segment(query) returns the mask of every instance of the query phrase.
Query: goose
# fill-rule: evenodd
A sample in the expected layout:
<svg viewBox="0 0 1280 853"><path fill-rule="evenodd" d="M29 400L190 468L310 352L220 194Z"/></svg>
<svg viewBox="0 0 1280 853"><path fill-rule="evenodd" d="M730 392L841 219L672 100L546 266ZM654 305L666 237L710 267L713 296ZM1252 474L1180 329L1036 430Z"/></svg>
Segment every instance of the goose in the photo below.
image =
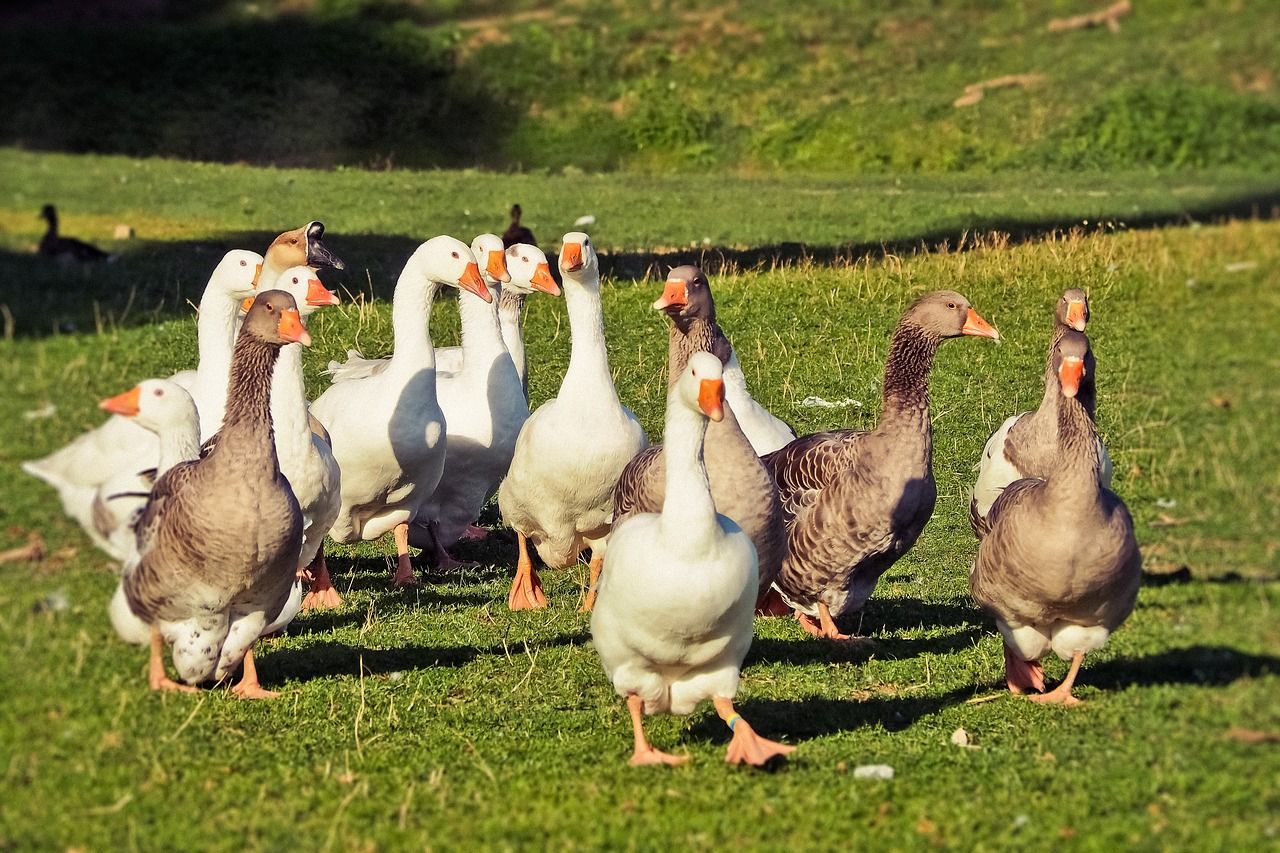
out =
<svg viewBox="0 0 1280 853"><path fill-rule="evenodd" d="M780 448L796 438L794 431L786 424L759 405L749 393L741 366L731 345L716 321L714 300L706 276L700 268L692 265L675 267L668 274L662 296L654 303L654 308L666 311L678 328L684 330L696 323L704 327L715 347L713 351L721 360L725 367L726 398L731 406L741 430L760 457ZM673 360L686 354L683 349L679 354L674 336L669 347L669 382L683 369L683 361Z"/></svg>
<svg viewBox="0 0 1280 853"><path fill-rule="evenodd" d="M528 552L529 539L548 567L561 568L573 564L584 549L592 549L590 586L595 587L601 568L611 519L613 490L626 463L649 444L635 414L621 404L609 370L600 295L599 259L587 233L574 231L564 234L559 262L571 334L571 360L557 395L537 408L520 431L509 470L499 489L499 507L504 523L517 532L519 558L507 604L512 610L545 608L548 604Z"/></svg>
<svg viewBox="0 0 1280 853"><path fill-rule="evenodd" d="M341 509L329 535L340 544L375 539L390 531L395 537L398 563L392 584L399 586L416 583L409 556L408 526L439 483L445 459L446 423L437 399L434 349L428 332L432 304L440 286L457 286L485 299L491 299L469 246L454 238L443 234L420 244L403 268L394 293L392 309L394 351L390 359L367 375L349 378L335 377L332 385L312 404L311 411L328 432L341 473Z"/></svg>
<svg viewBox="0 0 1280 853"><path fill-rule="evenodd" d="M777 483L788 527L788 549L777 584L784 600L796 610L796 616L807 633L831 639L852 639L838 631L834 620L863 607L881 574L913 546L932 514L937 496L932 467L932 440L927 383L937 349L945 339L969 335L999 339L998 332L973 309L965 297L953 291L937 291L918 298L902 316L894 332L885 369L880 423L874 431L836 430L806 435L763 459Z"/></svg>
<svg viewBox="0 0 1280 853"><path fill-rule="evenodd" d="M225 423L198 459L177 464L158 479L136 525L137 557L124 569L123 588L129 610L150 627L151 650L149 682L152 689L194 691L194 685L212 678L221 681L243 663L243 678L232 690L242 698L268 698L277 694L260 687L251 646L274 615L280 612L294 585L302 539L302 515L296 498L280 471L272 435L270 396L272 374L281 346L291 342L310 343L293 298L283 291L271 290L258 295L244 321L233 352ZM173 662L182 684L167 677L162 654L165 640L173 643Z"/></svg>
<svg viewBox="0 0 1280 853"><path fill-rule="evenodd" d="M118 561L125 562L136 546L131 526L133 519L146 503L146 497L157 478L179 462L195 458L199 450L199 434L198 415L194 401L186 390L170 379L145 379L127 391L101 401L98 407L106 412L128 418L158 437L159 448L158 461L153 469L135 473L124 471L108 479L96 489L91 509L92 525L87 531L98 547Z"/></svg>
<svg viewBox="0 0 1280 853"><path fill-rule="evenodd" d="M723 416L707 425L705 464L717 510L738 524L750 537L758 555L761 601L776 578L786 549L786 529L775 483L741 429L727 389ZM709 352L725 362L732 349L715 320L714 304L702 270L692 266L673 269L667 279L663 297L654 306L667 312L674 320L669 330L668 384L678 381L692 353ZM653 513L662 511L664 497L666 456L663 446L655 444L633 458L622 473L614 494L614 526L633 513ZM595 592L589 591L585 609L589 609Z"/></svg>
<svg viewBox="0 0 1280 853"><path fill-rule="evenodd" d="M1058 378L1053 370L1054 351L1066 330L1085 331L1090 315L1087 295L1083 289L1070 288L1062 294L1055 311L1055 324L1049 347L1045 370L1045 391L1039 408L1033 412L1026 412L1009 417L987 441L977 467L978 474L970 502L970 520L980 538L987 530L986 517L992 504L1007 485L1019 479L1038 475L1053 465L1058 448L1056 420L1061 398ZM1090 417L1094 417L1095 404L1094 369L1089 369L1077 398ZM1103 488L1111 488L1112 463L1099 436L1099 475Z"/></svg>
<svg viewBox="0 0 1280 853"><path fill-rule="evenodd" d="M707 423L720 421L725 413L722 363L712 353L694 351L668 392L665 426L665 499L660 513L640 512L618 521L610 536L597 602L591 618L592 641L617 694L626 701L633 725L634 749L630 764L681 764L689 759L659 751L647 741L641 717L647 713L687 714L708 697L733 734L725 761L763 766L795 749L760 737L733 707L743 661L753 639L753 613L758 592L757 558L750 537L732 519L718 513L703 462L705 443L715 442Z"/></svg>
<svg viewBox="0 0 1280 853"><path fill-rule="evenodd" d="M532 231L521 224L522 210L520 204L514 204L510 210L511 221L508 227L504 232L502 236L504 247L508 247L522 243L536 246L537 242Z"/></svg>
<svg viewBox="0 0 1280 853"><path fill-rule="evenodd" d="M493 495L510 465L518 435L530 412L516 368L502 338L498 313L500 293L515 281L556 295L560 292L551 275L543 253L535 249L512 255L504 254L499 236L488 234L478 236L471 246L477 257L489 256L487 285L497 297L488 303L465 291L460 298L464 362L452 371L443 370L437 362L437 395L448 426L445 466L438 488L420 510L410 530L410 544L431 551L432 560L441 570L461 566L446 549L465 534L478 539L488 532L471 525L487 500Z"/></svg>
<svg viewBox="0 0 1280 853"><path fill-rule="evenodd" d="M57 489L64 511L93 537L94 527L92 508L100 487L112 478L132 476L155 465L160 446L156 436L129 418L113 415L104 423L43 458L22 463L23 470ZM233 250L225 255L214 270L203 292L198 319L198 341L200 364L196 371L184 371L169 378L189 391L202 417L221 419L221 404L225 400L227 372L230 364L231 341L241 299L253 294L264 258L248 250ZM220 392L214 388L219 381L223 386Z"/></svg>
<svg viewBox="0 0 1280 853"><path fill-rule="evenodd" d="M309 609L341 606L341 599L331 582L324 559L322 544L340 509L340 471L329 442L313 429L305 393L301 345L287 345L281 348L272 376L271 407L274 440L279 467L298 501L303 517L303 539L297 568L312 574L311 589L303 599L299 583L282 613L263 634L270 634L288 624L299 608ZM294 297L303 326L316 310L341 303L338 296L323 285L312 266L296 266L282 273L275 286ZM250 308L253 299L244 303Z"/></svg>
<svg viewBox="0 0 1280 853"><path fill-rule="evenodd" d="M1141 577L1141 559L1130 515L1123 501L1101 483L1099 446L1093 421L1078 395L1092 363L1088 337L1072 329L1063 331L1050 358L1061 398L1056 413L1059 454L1041 476L1018 479L1005 488L988 512L989 531L980 543L969 584L975 601L994 616L1003 640L1007 685L1014 695L1044 689L1044 673L1038 661L1051 650L1071 666L1065 678L1053 691L1028 696L1039 703L1078 704L1072 690L1085 655L1100 648L1133 610Z"/></svg>
<svg viewBox="0 0 1280 853"><path fill-rule="evenodd" d="M44 204L39 217L47 221L47 228L38 245L38 254L48 257L85 263L104 261L111 263L119 257L86 242L73 238L59 236L58 230L58 219L56 208L51 204Z"/></svg>
<svg viewBox="0 0 1280 853"><path fill-rule="evenodd" d="M242 300L254 294L259 281L274 282L282 271L297 265L344 267L341 261L320 242L325 226L317 221L276 237L264 256L245 250L233 250L222 257L207 283L199 303L197 329L199 363L195 370L183 370L169 377L190 392L201 415L201 441L216 432L225 402L227 373ZM22 463L23 470L57 489L65 512L87 531L92 529L91 508L95 492L108 479L123 473L130 474L153 466L159 450L156 436L129 419L113 415L104 423L43 458Z"/></svg>

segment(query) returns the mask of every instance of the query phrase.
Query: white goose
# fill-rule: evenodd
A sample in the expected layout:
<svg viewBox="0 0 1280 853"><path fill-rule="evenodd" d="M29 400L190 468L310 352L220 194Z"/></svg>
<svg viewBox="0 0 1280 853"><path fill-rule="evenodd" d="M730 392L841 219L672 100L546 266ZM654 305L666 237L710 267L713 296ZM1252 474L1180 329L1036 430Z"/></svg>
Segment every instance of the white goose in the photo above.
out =
<svg viewBox="0 0 1280 853"><path fill-rule="evenodd" d="M546 607L546 599L528 553L530 539L547 566L558 569L573 564L584 549L592 548L592 586L599 574L612 517L612 493L624 466L649 443L635 415L620 403L609 369L602 316L598 259L587 233L565 233L559 261L571 331L571 359L558 395L540 406L526 422L518 437L510 469L499 490L499 506L505 523L517 531L520 555L508 603L513 610Z"/></svg>
<svg viewBox="0 0 1280 853"><path fill-rule="evenodd" d="M753 615L758 592L757 557L751 539L735 522L716 512L702 456L708 420L722 420L725 394L722 364L714 354L696 351L668 393L665 426L665 499L661 513L639 513L625 518L611 534L602 579L591 622L593 643L618 694L628 703L636 743L631 764L679 764L689 757L664 754L649 744L643 730L643 713L687 714L708 697L733 734L725 761L761 766L795 749L760 737L733 707L742 664L753 638Z"/></svg>
<svg viewBox="0 0 1280 853"><path fill-rule="evenodd" d="M57 489L65 512L93 536L93 504L100 486L114 477L131 475L154 466L160 450L157 437L131 419L116 415L47 457L23 463L23 470ZM203 421L206 411L220 423L225 398L233 335L241 299L252 295L264 258L248 250L233 250L225 255L211 275L200 302L198 321L199 368L174 375L171 380L189 390Z"/></svg>
<svg viewBox="0 0 1280 853"><path fill-rule="evenodd" d="M396 586L415 582L409 558L408 526L438 484L444 465L446 430L444 418L437 399L434 350L428 329L433 299L441 286L459 286L486 299L490 298L470 249L458 239L442 235L423 243L408 260L398 280L393 301L394 353L382 366L359 378L334 377L334 383L312 405L311 412L327 428L341 471L341 509L329 536L342 543L375 539L390 531L395 535L397 553Z"/></svg>
<svg viewBox="0 0 1280 853"><path fill-rule="evenodd" d="M442 370L437 362L437 395L448 425L445 468L439 486L421 510L411 529L411 544L431 551L433 563L444 570L460 565L446 550L467 531L510 467L518 434L530 413L519 376L500 332L497 298L488 303L473 294L460 294L463 362L453 371ZM487 283L495 296L513 283L559 295L559 288L551 277L545 254L534 248L504 253L501 238L487 233L476 238L471 247L477 257L489 257ZM471 536L483 535L478 529Z"/></svg>

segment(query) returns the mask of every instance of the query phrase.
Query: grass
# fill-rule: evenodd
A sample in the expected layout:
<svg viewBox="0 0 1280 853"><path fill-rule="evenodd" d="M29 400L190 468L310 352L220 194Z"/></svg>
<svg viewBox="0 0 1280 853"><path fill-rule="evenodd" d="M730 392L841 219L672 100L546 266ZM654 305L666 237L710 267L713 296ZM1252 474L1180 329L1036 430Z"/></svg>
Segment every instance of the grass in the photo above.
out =
<svg viewBox="0 0 1280 853"><path fill-rule="evenodd" d="M96 400L193 362L192 317L104 324L102 333L26 336L0 344L0 549L40 531L51 553L42 563L0 565L0 774L0 848L378 848L429 847L831 848L852 843L878 848L1257 849L1280 833L1274 745L1245 742L1229 731L1280 732L1280 559L1280 449L1273 322L1279 308L1280 224L1239 220L1225 225L1062 235L1015 245L997 236L952 249L742 271L713 279L719 311L759 399L802 431L874 424L888 330L915 293L942 287L961 289L1006 338L1002 346L966 339L942 347L932 384L939 505L919 544L882 581L860 625L876 642L847 649L813 641L788 620L759 620L740 695L742 711L762 732L800 745L793 763L771 776L723 767L726 733L709 710L649 725L656 745L693 754L691 767L653 772L625 767L630 738L624 710L604 679L576 604L580 573L547 573L550 611L512 614L503 606L515 548L500 540L460 552L483 567L409 593L387 589L386 542L341 551L331 563L348 605L336 613L305 615L259 653L263 681L285 695L274 703L242 704L221 690L195 697L149 694L142 651L116 642L103 610L115 580L108 563L59 511L49 491L20 473L17 462L48 452L100 420ZM1039 708L1002 694L999 638L967 597L967 571L975 550L963 500L982 441L1006 415L1036 404L1051 307L1065 286L1089 287L1100 370L1099 422L1116 464L1116 487L1134 513L1149 575L1132 618L1083 670L1080 709ZM325 212L333 247L353 262L343 282L361 292L367 267L384 289L406 247L435 230L497 227L511 187L492 176L315 174L102 159L35 158L7 151L0 161L20 176L2 202L4 301L56 306L109 279L44 272L48 295L20 287L37 267L17 250L37 232L25 218L51 193L66 203L68 232L145 214L156 233L113 268L111 281L192 294L228 241ZM787 207L804 181L720 186L735 207L700 209L704 225L745 243L811 238L816 245L909 238L988 216L1098 215L1080 181L1059 196L1049 178L1029 185L907 181L898 196L830 187L840 204ZM615 249L678 244L689 214L662 181L549 180L515 185L562 218L602 209L600 241ZM603 291L610 357L621 395L655 437L661 433L666 336L651 283L615 275ZM317 369L353 343L376 355L391 345L387 305L363 299L317 314L306 362L312 394L323 386ZM553 395L569 358L563 301L533 297L527 327L533 401ZM1171 184L1146 189L1136 177L1115 179L1115 199L1174 212L1185 202ZM456 339L456 310L445 301L432 320L437 343ZM878 762L895 767L893 781L857 781L853 768ZM797 407L810 394L863 404L835 410ZM1192 179L1199 202L1237 194ZM477 196L474 225L456 211L461 190ZM962 726L977 749L949 743ZM55 417L24 418L51 402ZM440 207L423 215L414 193Z"/></svg>
<svg viewBox="0 0 1280 853"><path fill-rule="evenodd" d="M0 34L0 100L6 107L0 142L45 151L100 152L310 166L485 167L504 171L653 170L822 173L831 175L984 172L1058 165L1064 168L1198 168L1230 165L1262 172L1280 166L1280 97L1276 85L1280 8L1268 0L1146 0L1121 22L1121 31L1049 32L1047 22L1103 5L1079 0L972 2L818 0L786 8L764 0L509 2L438 0L232 0L213 4L155 4L164 14L121 21L11 21ZM968 85L1010 74L1037 75L1036 85L991 91L976 106L952 106Z"/></svg>

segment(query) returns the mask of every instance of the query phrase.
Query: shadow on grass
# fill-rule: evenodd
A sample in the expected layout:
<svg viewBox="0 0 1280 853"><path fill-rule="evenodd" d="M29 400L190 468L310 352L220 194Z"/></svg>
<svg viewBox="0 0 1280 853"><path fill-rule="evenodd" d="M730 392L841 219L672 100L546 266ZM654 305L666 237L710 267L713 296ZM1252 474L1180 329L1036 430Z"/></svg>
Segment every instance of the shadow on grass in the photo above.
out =
<svg viewBox="0 0 1280 853"><path fill-rule="evenodd" d="M735 707L759 734L770 738L785 738L792 744L841 732L877 726L891 732L906 729L920 719L962 702L973 695L972 688L965 687L937 696L855 699L835 699L813 696L791 700L749 699L735 703ZM713 713L686 730L682 739L726 744L732 733Z"/></svg>
<svg viewBox="0 0 1280 853"><path fill-rule="evenodd" d="M1198 645L1167 651L1137 659L1113 659L1090 668L1087 662L1081 673L1081 683L1102 688L1180 684L1211 686L1224 686L1240 679L1280 674L1280 657L1252 654L1227 647Z"/></svg>
<svg viewBox="0 0 1280 853"><path fill-rule="evenodd" d="M134 241L122 247L103 246L123 253L115 264L72 265L27 253L0 250L0 300L14 315L14 334L28 338L52 334L107 330L173 316L189 316L219 258L232 247L263 251L279 231L228 232L215 241ZM863 258L940 249L963 251L974 247L973 235L994 232L1008 233L1013 243L1037 240L1074 226L1075 222L989 219L972 222L964 231L936 231L884 242L821 246L787 242L744 250L711 249L670 252L618 252L601 256L602 273L615 279L644 280L682 263L699 263L710 273L810 262L837 266ZM358 298L390 300L400 269L422 239L381 235L343 235L333 221L325 243L347 263L346 273L324 272L321 277L349 303ZM1128 219L1127 228L1149 228L1239 217L1274 218L1280 211L1280 192L1267 192L1172 213ZM455 298L456 291L444 287L440 298ZM301 222L281 223L278 229L297 227Z"/></svg>
<svg viewBox="0 0 1280 853"><path fill-rule="evenodd" d="M780 663L798 665L817 663L835 663L862 664L872 657L884 659L905 659L924 654L948 654L972 648L977 639L986 633L977 626L940 636L918 639L890 637L873 637L851 642L836 642L815 638L788 640L772 638L755 638L745 663Z"/></svg>
<svg viewBox="0 0 1280 853"><path fill-rule="evenodd" d="M302 649L286 648L272 651L261 658L260 667L276 683L289 679L303 681L334 676L359 676L362 668L366 677L424 669L430 667L454 667L463 666L483 655L502 654L501 646L484 647L464 646L432 646L410 645L389 649L363 648L336 642L314 643Z"/></svg>

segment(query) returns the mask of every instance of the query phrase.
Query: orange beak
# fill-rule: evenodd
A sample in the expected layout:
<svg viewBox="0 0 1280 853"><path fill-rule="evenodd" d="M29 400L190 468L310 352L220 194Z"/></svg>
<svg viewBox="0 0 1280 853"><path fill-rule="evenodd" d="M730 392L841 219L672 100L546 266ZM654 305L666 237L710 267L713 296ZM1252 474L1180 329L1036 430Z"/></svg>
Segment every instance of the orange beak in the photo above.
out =
<svg viewBox="0 0 1280 853"><path fill-rule="evenodd" d="M966 320L962 328L962 335L987 337L999 341L999 332L986 321L974 310L969 308Z"/></svg>
<svg viewBox="0 0 1280 853"><path fill-rule="evenodd" d="M99 408L108 412L128 417L136 416L140 410L140 402L141 390L140 386L136 386L130 390L110 398L102 400L99 404Z"/></svg>
<svg viewBox="0 0 1280 853"><path fill-rule="evenodd" d="M318 307L336 305L340 303L339 297L333 292L324 287L321 281L317 279L309 279L306 299L307 305Z"/></svg>
<svg viewBox="0 0 1280 853"><path fill-rule="evenodd" d="M1068 308L1066 318L1067 325L1077 331L1082 332L1085 330L1087 322L1085 312L1085 302L1078 300L1073 300L1068 303Z"/></svg>
<svg viewBox="0 0 1280 853"><path fill-rule="evenodd" d="M534 289L547 293L554 296L559 296L561 291L551 274L548 263L541 263L537 267L530 283Z"/></svg>
<svg viewBox="0 0 1280 853"><path fill-rule="evenodd" d="M510 278L505 259L505 252L498 250L492 250L487 254L489 255L486 270L491 277L500 282L509 282Z"/></svg>
<svg viewBox="0 0 1280 853"><path fill-rule="evenodd" d="M710 420L718 422L723 419L723 411L724 389L723 381L719 379L706 379L700 381L699 395L698 399L700 408Z"/></svg>
<svg viewBox="0 0 1280 853"><path fill-rule="evenodd" d="M263 267L264 266L260 263L256 265L255 272L252 282L253 289L257 289Z"/></svg>
<svg viewBox="0 0 1280 853"><path fill-rule="evenodd" d="M480 274L478 264L472 261L467 266L464 272L458 281L458 286L480 297L487 303L492 302L492 297Z"/></svg>
<svg viewBox="0 0 1280 853"><path fill-rule="evenodd" d="M674 305L679 306L687 305L687 286L685 282L678 280L668 280L665 284L663 293L659 299L654 302L652 307L656 310L662 310Z"/></svg>
<svg viewBox="0 0 1280 853"><path fill-rule="evenodd" d="M287 309L282 312L277 328L278 335L287 342L296 342L306 346L311 345L311 337L302 323L300 315L296 309Z"/></svg>
<svg viewBox="0 0 1280 853"><path fill-rule="evenodd" d="M1062 361L1058 371L1063 395L1069 398L1076 397L1084 369L1083 360L1077 357L1065 357Z"/></svg>
<svg viewBox="0 0 1280 853"><path fill-rule="evenodd" d="M559 261L561 269L567 272L574 272L583 268L584 264L582 256L582 246L578 243L566 243L562 248L560 255Z"/></svg>

